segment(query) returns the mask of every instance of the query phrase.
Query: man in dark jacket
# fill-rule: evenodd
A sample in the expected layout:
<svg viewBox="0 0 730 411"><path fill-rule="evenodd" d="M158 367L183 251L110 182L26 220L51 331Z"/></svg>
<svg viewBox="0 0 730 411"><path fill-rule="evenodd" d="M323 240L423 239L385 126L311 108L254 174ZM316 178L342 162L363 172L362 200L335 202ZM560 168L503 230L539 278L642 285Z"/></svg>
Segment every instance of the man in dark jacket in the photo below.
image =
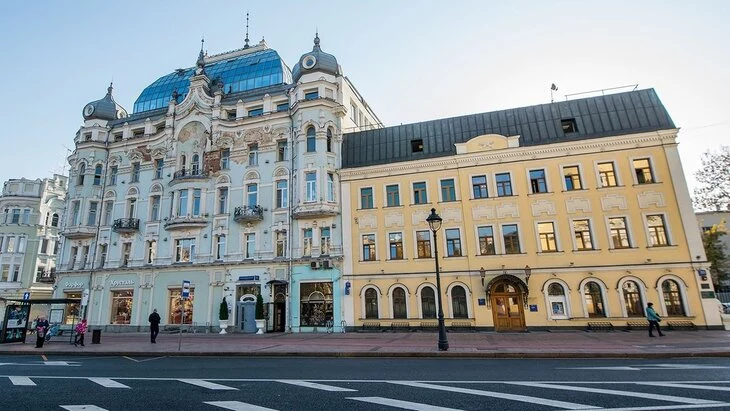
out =
<svg viewBox="0 0 730 411"><path fill-rule="evenodd" d="M44 344L46 335L48 331L49 326L49 322L45 318L44 316L40 316L36 322L36 333L37 339L36 344L36 348L42 348Z"/></svg>
<svg viewBox="0 0 730 411"><path fill-rule="evenodd" d="M156 338L159 332L159 324L161 319L155 308L152 314L151 313L148 319L150 323L150 329L151 343L156 344Z"/></svg>

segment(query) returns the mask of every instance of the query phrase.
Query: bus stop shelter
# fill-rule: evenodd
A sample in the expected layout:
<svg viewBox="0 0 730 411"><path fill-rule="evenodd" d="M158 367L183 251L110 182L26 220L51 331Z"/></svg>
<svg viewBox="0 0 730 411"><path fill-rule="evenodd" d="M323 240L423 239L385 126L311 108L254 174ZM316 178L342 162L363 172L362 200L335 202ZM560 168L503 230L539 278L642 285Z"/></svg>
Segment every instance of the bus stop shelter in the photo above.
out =
<svg viewBox="0 0 730 411"><path fill-rule="evenodd" d="M48 319L51 329L56 328L59 337L67 332L69 341L71 342L73 328L79 319L81 304L81 299L56 298L46 299L32 299L24 300L0 298L5 304L5 312L3 318L0 339L0 343L25 342L26 336L36 318L42 315Z"/></svg>

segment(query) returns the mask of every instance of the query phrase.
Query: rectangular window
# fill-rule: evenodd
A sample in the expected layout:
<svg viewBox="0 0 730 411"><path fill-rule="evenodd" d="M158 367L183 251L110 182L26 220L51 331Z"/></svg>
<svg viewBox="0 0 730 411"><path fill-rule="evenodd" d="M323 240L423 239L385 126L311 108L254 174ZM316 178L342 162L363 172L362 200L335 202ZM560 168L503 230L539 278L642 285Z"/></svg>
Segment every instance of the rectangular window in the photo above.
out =
<svg viewBox="0 0 730 411"><path fill-rule="evenodd" d="M599 179L600 179L601 187L613 187L618 185L615 172L614 163L612 162L608 162L604 163L598 163Z"/></svg>
<svg viewBox="0 0 730 411"><path fill-rule="evenodd" d="M112 166L110 167L109 176L109 185L115 185L117 181L118 170L118 166Z"/></svg>
<svg viewBox="0 0 730 411"><path fill-rule="evenodd" d="M71 226L75 226L79 225L80 201L73 201L72 204L70 224ZM15 217L14 215L14 219L15 221Z"/></svg>
<svg viewBox="0 0 730 411"><path fill-rule="evenodd" d="M373 194L373 190L370 186L366 188L361 188L360 193L361 209L371 209L374 207Z"/></svg>
<svg viewBox="0 0 730 411"><path fill-rule="evenodd" d="M561 127L564 133L564 134L568 134L577 132L577 125L575 119L571 118L567 119L562 119L561 122Z"/></svg>
<svg viewBox="0 0 730 411"><path fill-rule="evenodd" d="M111 324L130 324L131 320L134 295L134 290L116 290L111 292Z"/></svg>
<svg viewBox="0 0 730 411"><path fill-rule="evenodd" d="M276 183L276 208L284 208L288 207L288 180L278 180Z"/></svg>
<svg viewBox="0 0 730 411"><path fill-rule="evenodd" d="M248 116L250 117L254 117L263 115L263 107L261 106L259 106L248 110Z"/></svg>
<svg viewBox="0 0 730 411"><path fill-rule="evenodd" d="M146 240L145 255L145 263L148 264L154 264L156 253L156 240L148 240L147 242Z"/></svg>
<svg viewBox="0 0 730 411"><path fill-rule="evenodd" d="M201 189L194 189L193 192L193 198L192 215L198 217L196 216L200 216L201 212Z"/></svg>
<svg viewBox="0 0 730 411"><path fill-rule="evenodd" d="M97 186L101 185L103 168L101 164L95 166L94 176L93 181L93 185Z"/></svg>
<svg viewBox="0 0 730 411"><path fill-rule="evenodd" d="M403 238L402 233L389 233L389 258L392 260L403 260Z"/></svg>
<svg viewBox="0 0 730 411"><path fill-rule="evenodd" d="M508 196L512 196L513 194L511 183L511 177L509 173L501 173L495 175L495 177L497 188L497 196L500 197Z"/></svg>
<svg viewBox="0 0 730 411"><path fill-rule="evenodd" d="M45 238L43 238L41 244L40 254L46 254L48 249L49 240Z"/></svg>
<svg viewBox="0 0 730 411"><path fill-rule="evenodd" d="M22 223L28 225L30 222L30 216L31 210L29 209L25 209L24 208L23 213Z"/></svg>
<svg viewBox="0 0 730 411"><path fill-rule="evenodd" d="M105 262L106 264L107 254L107 244L100 244L99 249L99 268L104 268Z"/></svg>
<svg viewBox="0 0 730 411"><path fill-rule="evenodd" d="M12 212L12 216L11 223L14 224L19 224L20 222L20 218L21 210L19 209L13 209Z"/></svg>
<svg viewBox="0 0 730 411"><path fill-rule="evenodd" d="M225 256L226 250L226 234L223 234L215 236L215 259L218 260L223 260Z"/></svg>
<svg viewBox="0 0 730 411"><path fill-rule="evenodd" d="M576 250L582 251L594 249L592 239L589 220L573 220L572 224L576 246Z"/></svg>
<svg viewBox="0 0 730 411"><path fill-rule="evenodd" d="M251 166L257 166L258 164L258 145L256 144L250 144L248 148L249 148L248 159L248 165Z"/></svg>
<svg viewBox="0 0 730 411"><path fill-rule="evenodd" d="M455 257L462 256L462 252L460 238L460 229L447 229L445 230L447 253L447 257Z"/></svg>
<svg viewBox="0 0 730 411"><path fill-rule="evenodd" d="M305 92L305 100L313 100L319 98L318 90L310 90Z"/></svg>
<svg viewBox="0 0 730 411"><path fill-rule="evenodd" d="M387 185L386 188L386 203L387 207L391 207L400 206L399 191L399 185Z"/></svg>
<svg viewBox="0 0 730 411"><path fill-rule="evenodd" d="M140 170L140 163L138 162L134 162L136 163L132 163L131 180L131 182L139 182Z"/></svg>
<svg viewBox="0 0 730 411"><path fill-rule="evenodd" d="M312 237L313 233L311 228L308 228L303 230L303 248L302 255L305 256L311 256L312 254L312 242L313 238Z"/></svg>
<svg viewBox="0 0 730 411"><path fill-rule="evenodd" d="M649 215L646 217L649 234L649 245L652 247L666 246L670 244L669 243L667 235L666 224L665 219L663 215Z"/></svg>
<svg viewBox="0 0 730 411"><path fill-rule="evenodd" d="M538 223L538 234L541 248L541 252L554 252L558 251L557 247L555 229L553 222L545 222L541 223Z"/></svg>
<svg viewBox="0 0 730 411"><path fill-rule="evenodd" d="M258 205L258 186L255 182L246 186L246 203L247 207L253 209Z"/></svg>
<svg viewBox="0 0 730 411"><path fill-rule="evenodd" d="M278 141L277 144L277 161L287 161L289 158L288 149L288 145L287 141Z"/></svg>
<svg viewBox="0 0 730 411"><path fill-rule="evenodd" d="M472 182L473 198L475 199L484 198L488 198L488 194L487 183L486 175L479 176L472 176Z"/></svg>
<svg viewBox="0 0 730 411"><path fill-rule="evenodd" d="M187 299L182 298L182 288L169 289L170 296L169 299L170 303L169 308L169 317L168 322L171 324L193 324L193 311L195 290L192 286L189 290L189 295Z"/></svg>
<svg viewBox="0 0 730 411"><path fill-rule="evenodd" d="M122 244L121 265L123 267L127 267L129 264L131 257L131 250L132 244L130 243L124 243Z"/></svg>
<svg viewBox="0 0 730 411"><path fill-rule="evenodd" d="M255 233L248 233L246 234L245 235L245 245L244 258L247 259L252 259L254 258L255 248Z"/></svg>
<svg viewBox="0 0 730 411"><path fill-rule="evenodd" d="M220 166L221 170L228 170L230 167L230 150L231 149L227 148L226 149L222 149L220 152Z"/></svg>
<svg viewBox="0 0 730 411"><path fill-rule="evenodd" d="M159 179L163 178L164 166L164 159L156 159L155 162L155 179Z"/></svg>
<svg viewBox="0 0 730 411"><path fill-rule="evenodd" d="M650 162L648 158L644 158L642 159L637 159L633 160L633 165L637 183L640 184L649 184L654 182L653 174Z"/></svg>
<svg viewBox="0 0 730 411"><path fill-rule="evenodd" d="M539 170L531 170L529 173L531 191L533 194L540 193L547 193L546 176L544 168Z"/></svg>
<svg viewBox="0 0 730 411"><path fill-rule="evenodd" d="M508 225L503 225L502 227L503 241L505 250L505 254L519 254L521 251L519 237L518 226L515 224L510 224Z"/></svg>
<svg viewBox="0 0 730 411"><path fill-rule="evenodd" d="M227 208L228 200L228 188L224 187L218 189L218 201L217 208L218 214L224 214L228 212Z"/></svg>
<svg viewBox="0 0 730 411"><path fill-rule="evenodd" d="M493 227L491 226L483 226L477 228L479 245L480 255L495 255L496 253L494 238Z"/></svg>
<svg viewBox="0 0 730 411"><path fill-rule="evenodd" d="M334 202L335 200L335 185L334 174L332 173L328 173L327 176L327 201L330 202Z"/></svg>
<svg viewBox="0 0 730 411"><path fill-rule="evenodd" d="M583 188L580 173L579 166L568 166L563 168L563 172L565 184L566 191L580 190Z"/></svg>
<svg viewBox="0 0 730 411"><path fill-rule="evenodd" d="M108 226L112 224L113 208L113 200L108 200L104 202L104 210L103 225Z"/></svg>
<svg viewBox="0 0 730 411"><path fill-rule="evenodd" d="M423 141L422 139L413 139L415 140L411 140L411 145L412 153L414 153L423 152L424 148Z"/></svg>
<svg viewBox="0 0 730 411"><path fill-rule="evenodd" d="M357 107L355 104L351 103L350 113L350 117L353 122L356 124L354 125L358 125L358 112Z"/></svg>
<svg viewBox="0 0 730 411"><path fill-rule="evenodd" d="M97 217L98 205L99 203L95 201L91 201L90 203L89 201L89 210L87 220L87 225L90 226L95 226L97 222Z"/></svg>
<svg viewBox="0 0 730 411"><path fill-rule="evenodd" d="M189 213L187 213L188 209L188 190L182 190L179 192L178 199L178 215L184 217Z"/></svg>
<svg viewBox="0 0 730 411"><path fill-rule="evenodd" d="M159 221L160 217L160 213L161 197L159 196L152 196L150 199L150 220L153 221Z"/></svg>
<svg viewBox="0 0 730 411"><path fill-rule="evenodd" d="M276 257L287 257L287 231L276 231Z"/></svg>
<svg viewBox="0 0 730 411"><path fill-rule="evenodd" d="M317 189L316 172L305 172L306 190L306 194L305 201L309 202L313 202L317 200Z"/></svg>
<svg viewBox="0 0 730 411"><path fill-rule="evenodd" d="M280 103L276 105L276 111L278 112L287 111L289 108L289 102L284 102L286 103Z"/></svg>
<svg viewBox="0 0 730 411"><path fill-rule="evenodd" d="M186 239L181 239L175 240L176 253L175 262L192 262L194 257L196 247L194 238L188 238Z"/></svg>
<svg viewBox="0 0 730 411"><path fill-rule="evenodd" d="M375 261L376 257L375 234L368 234L362 236L362 249L363 261Z"/></svg>
<svg viewBox="0 0 730 411"><path fill-rule="evenodd" d="M320 255L329 255L331 244L331 231L330 227L324 227L320 229Z"/></svg>
<svg viewBox="0 0 730 411"><path fill-rule="evenodd" d="M416 231L417 252L418 258L431 258L431 231Z"/></svg>
<svg viewBox="0 0 730 411"><path fill-rule="evenodd" d="M455 184L454 179L440 180L441 190L441 201L446 202L456 201Z"/></svg>
<svg viewBox="0 0 730 411"><path fill-rule="evenodd" d="M418 182L413 184L413 192L414 204L424 204L428 203L427 196L427 190L425 182Z"/></svg>
<svg viewBox="0 0 730 411"><path fill-rule="evenodd" d="M625 217L616 217L608 219L610 234L612 240L613 248L618 249L631 247L630 240L628 234L626 221Z"/></svg>

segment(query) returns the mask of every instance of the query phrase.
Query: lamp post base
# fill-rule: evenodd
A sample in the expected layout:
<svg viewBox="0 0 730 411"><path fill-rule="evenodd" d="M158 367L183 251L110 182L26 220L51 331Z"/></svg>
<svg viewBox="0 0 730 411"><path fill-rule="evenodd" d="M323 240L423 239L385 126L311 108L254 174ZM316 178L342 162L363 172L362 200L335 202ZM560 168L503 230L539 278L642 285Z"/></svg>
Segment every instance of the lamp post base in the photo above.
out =
<svg viewBox="0 0 730 411"><path fill-rule="evenodd" d="M439 351L448 351L449 347L449 345L446 334L445 324L443 318L439 318L439 326L438 347Z"/></svg>

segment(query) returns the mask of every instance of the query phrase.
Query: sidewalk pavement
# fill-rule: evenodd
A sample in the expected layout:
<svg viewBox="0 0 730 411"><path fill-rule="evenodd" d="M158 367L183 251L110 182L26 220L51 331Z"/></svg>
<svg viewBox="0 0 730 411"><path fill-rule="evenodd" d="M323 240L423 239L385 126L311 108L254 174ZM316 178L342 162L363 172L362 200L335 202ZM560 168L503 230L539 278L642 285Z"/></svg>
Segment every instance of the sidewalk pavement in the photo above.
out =
<svg viewBox="0 0 730 411"><path fill-rule="evenodd" d="M147 333L101 333L101 344L91 344L91 334L87 334L85 347L76 347L66 338L55 337L42 348L35 348L36 335L29 335L25 344L19 343L0 344L0 355L18 354L126 356L265 356L364 357L453 357L476 358L603 358L730 357L730 331L665 331L666 337L649 338L646 331L618 331L604 332L562 331L558 332L536 331L525 333L468 332L447 334L450 347L446 353L437 350L438 333L432 332L304 333L230 334L159 334L156 344L151 344Z"/></svg>

